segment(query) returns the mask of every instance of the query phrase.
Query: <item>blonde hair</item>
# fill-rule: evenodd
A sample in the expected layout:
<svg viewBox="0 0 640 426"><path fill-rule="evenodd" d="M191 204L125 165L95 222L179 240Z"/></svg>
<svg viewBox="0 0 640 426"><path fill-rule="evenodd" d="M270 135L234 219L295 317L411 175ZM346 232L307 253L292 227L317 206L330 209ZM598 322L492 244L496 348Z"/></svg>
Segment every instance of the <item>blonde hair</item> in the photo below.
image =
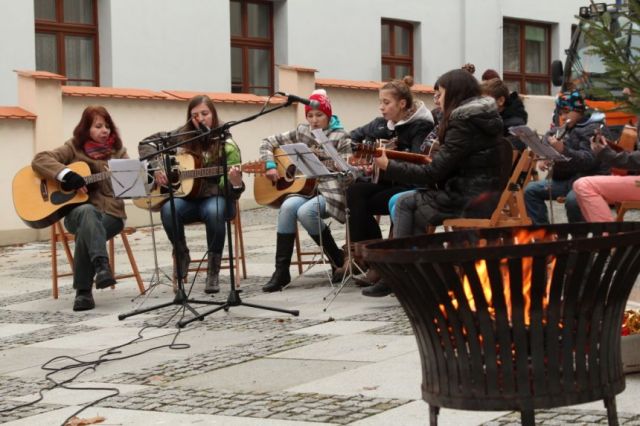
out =
<svg viewBox="0 0 640 426"><path fill-rule="evenodd" d="M395 79L388 82L383 85L380 90L390 90L392 93L394 98L398 100L405 100L406 104L405 108L408 109L412 107L413 103L413 95L410 88L414 85L414 80L412 76L407 75L401 79Z"/></svg>

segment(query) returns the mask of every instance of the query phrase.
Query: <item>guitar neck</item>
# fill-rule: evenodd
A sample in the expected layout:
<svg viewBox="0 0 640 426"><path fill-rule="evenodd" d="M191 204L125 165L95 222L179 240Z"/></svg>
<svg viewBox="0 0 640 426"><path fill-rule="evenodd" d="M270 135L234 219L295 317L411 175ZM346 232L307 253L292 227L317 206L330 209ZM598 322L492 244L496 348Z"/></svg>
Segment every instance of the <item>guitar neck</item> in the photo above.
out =
<svg viewBox="0 0 640 426"><path fill-rule="evenodd" d="M388 158L418 164L427 164L431 162L430 156L414 153L401 151L389 150L384 150ZM383 150L381 149L376 149L374 156L377 157L381 157Z"/></svg>
<svg viewBox="0 0 640 426"><path fill-rule="evenodd" d="M93 183L107 179L111 176L111 172L107 171L85 176L84 179L87 185Z"/></svg>
<svg viewBox="0 0 640 426"><path fill-rule="evenodd" d="M191 179L209 177L217 175L221 175L223 172L223 166L213 166L211 167L201 168L189 170L184 170L180 171L180 175L181 179Z"/></svg>

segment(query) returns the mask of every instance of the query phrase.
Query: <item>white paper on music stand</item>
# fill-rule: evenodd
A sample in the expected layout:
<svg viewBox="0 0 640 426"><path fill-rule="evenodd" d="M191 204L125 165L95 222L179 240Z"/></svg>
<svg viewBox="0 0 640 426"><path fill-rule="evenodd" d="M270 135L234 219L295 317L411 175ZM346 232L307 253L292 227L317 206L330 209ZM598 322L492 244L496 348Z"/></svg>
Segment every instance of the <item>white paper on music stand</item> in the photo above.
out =
<svg viewBox="0 0 640 426"><path fill-rule="evenodd" d="M329 175L331 173L318 158L309 148L308 146L303 143L296 143L290 144L281 145L280 147L288 156L290 160L305 177L317 177Z"/></svg>
<svg viewBox="0 0 640 426"><path fill-rule="evenodd" d="M149 192L147 185L147 160L141 161L137 159L112 159L108 161L108 166L111 173L111 181L115 198L130 198L145 197Z"/></svg>
<svg viewBox="0 0 640 426"><path fill-rule="evenodd" d="M558 162L569 161L569 159L561 154L552 147L548 142L544 141L532 130L527 126L523 125L521 126L514 126L509 128L509 132L516 136L538 156L542 159L544 159Z"/></svg>
<svg viewBox="0 0 640 426"><path fill-rule="evenodd" d="M316 139L320 144L325 151L331 158L335 166L336 170L343 172L354 172L358 169L350 165L349 165L339 153L331 141L324 133L323 129L313 129L312 132Z"/></svg>

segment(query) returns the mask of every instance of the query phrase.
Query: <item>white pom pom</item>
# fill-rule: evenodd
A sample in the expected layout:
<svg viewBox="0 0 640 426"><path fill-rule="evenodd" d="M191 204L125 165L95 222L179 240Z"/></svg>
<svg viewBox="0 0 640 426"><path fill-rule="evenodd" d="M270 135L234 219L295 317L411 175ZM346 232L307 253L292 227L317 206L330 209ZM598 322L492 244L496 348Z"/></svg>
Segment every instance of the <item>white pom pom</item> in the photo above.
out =
<svg viewBox="0 0 640 426"><path fill-rule="evenodd" d="M321 95L325 97L328 97L325 89L317 89L312 92L312 95Z"/></svg>

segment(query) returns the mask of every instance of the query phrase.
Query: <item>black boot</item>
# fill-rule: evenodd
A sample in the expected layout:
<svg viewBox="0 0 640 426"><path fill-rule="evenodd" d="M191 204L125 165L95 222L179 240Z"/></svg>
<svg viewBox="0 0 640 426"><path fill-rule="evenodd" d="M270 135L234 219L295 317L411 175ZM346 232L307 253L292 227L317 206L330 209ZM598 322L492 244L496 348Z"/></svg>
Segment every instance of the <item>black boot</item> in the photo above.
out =
<svg viewBox="0 0 640 426"><path fill-rule="evenodd" d="M282 290L284 287L290 283L291 279L289 268L295 240L295 234L283 234L277 233L277 242L275 258L275 264L276 268L270 279L261 289L265 292L273 292Z"/></svg>
<svg viewBox="0 0 640 426"><path fill-rule="evenodd" d="M344 263L344 253L337 245L333 238L329 227L325 227L321 235L310 235L311 237L319 246L322 241L323 250L327 257L328 257L331 264L332 272L332 283L342 282L341 281L345 271L338 272L338 268L342 267Z"/></svg>
<svg viewBox="0 0 640 426"><path fill-rule="evenodd" d="M90 310L95 308L95 303L93 298L91 288L86 290L77 290L73 306L73 311L83 311Z"/></svg>
<svg viewBox="0 0 640 426"><path fill-rule="evenodd" d="M210 252L208 256L208 266L206 282L204 292L208 294L214 293L218 293L220 291L219 282L219 275L221 263L221 259L222 255L219 253L212 253Z"/></svg>
<svg viewBox="0 0 640 426"><path fill-rule="evenodd" d="M97 289L103 289L115 284L117 282L114 278L110 267L108 257L98 257L93 260L94 269L96 273L95 278L95 285Z"/></svg>
<svg viewBox="0 0 640 426"><path fill-rule="evenodd" d="M393 292L390 286L385 283L384 279L380 279L377 283L369 287L364 288L362 291L362 295L372 297L383 297L392 294Z"/></svg>
<svg viewBox="0 0 640 426"><path fill-rule="evenodd" d="M177 278L178 275L177 270L178 263L177 262L176 255L179 259L180 263L180 268L182 275L183 281L187 277L191 259L190 258L189 250L184 239L183 239L175 243L174 248L172 253L174 261L174 278Z"/></svg>

